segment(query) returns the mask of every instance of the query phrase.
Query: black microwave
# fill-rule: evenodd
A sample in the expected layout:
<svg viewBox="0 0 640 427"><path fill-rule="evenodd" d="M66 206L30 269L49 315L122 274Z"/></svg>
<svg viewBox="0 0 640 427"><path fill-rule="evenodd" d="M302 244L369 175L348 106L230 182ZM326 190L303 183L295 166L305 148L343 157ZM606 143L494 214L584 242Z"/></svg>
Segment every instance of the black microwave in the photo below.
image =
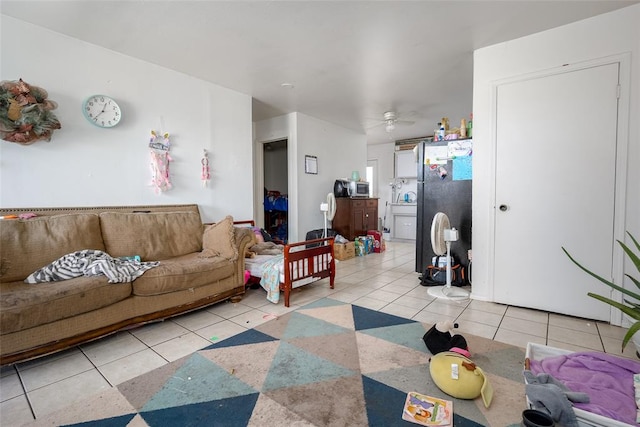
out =
<svg viewBox="0 0 640 427"><path fill-rule="evenodd" d="M339 179L335 181L334 186L334 196L337 197L349 197L349 180Z"/></svg>

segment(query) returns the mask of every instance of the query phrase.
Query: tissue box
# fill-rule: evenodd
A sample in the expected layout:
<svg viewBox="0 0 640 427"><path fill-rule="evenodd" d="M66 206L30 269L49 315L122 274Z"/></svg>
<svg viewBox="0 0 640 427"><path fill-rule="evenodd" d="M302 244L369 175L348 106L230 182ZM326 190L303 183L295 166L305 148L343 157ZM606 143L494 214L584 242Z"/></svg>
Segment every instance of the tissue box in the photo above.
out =
<svg viewBox="0 0 640 427"><path fill-rule="evenodd" d="M334 253L335 259L340 260L347 260L355 257L355 242L347 242L342 244L340 243L334 243Z"/></svg>

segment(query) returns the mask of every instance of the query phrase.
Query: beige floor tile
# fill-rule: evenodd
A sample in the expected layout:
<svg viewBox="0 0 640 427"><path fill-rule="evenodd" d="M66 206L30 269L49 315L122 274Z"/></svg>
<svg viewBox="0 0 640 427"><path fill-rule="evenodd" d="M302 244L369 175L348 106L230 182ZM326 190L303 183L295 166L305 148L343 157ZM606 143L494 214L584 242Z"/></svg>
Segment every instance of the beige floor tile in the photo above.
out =
<svg viewBox="0 0 640 427"><path fill-rule="evenodd" d="M150 347L154 346L162 342L175 338L189 331L171 320L165 320L165 321L153 323L139 327L130 331L134 336Z"/></svg>
<svg viewBox="0 0 640 427"><path fill-rule="evenodd" d="M623 352L622 349L622 339L618 339L605 336L603 336L602 339L604 347L604 352L633 359L638 360L638 356L636 354L636 350L634 344L630 341L625 347Z"/></svg>
<svg viewBox="0 0 640 427"><path fill-rule="evenodd" d="M190 332L186 334L154 346L152 349L157 353L170 362L174 361L180 358L188 355L209 345L211 342L205 339L193 332Z"/></svg>
<svg viewBox="0 0 640 427"><path fill-rule="evenodd" d="M395 300L392 304L397 304L413 308L420 310L424 309L430 302L430 301L419 298L416 298L411 296L403 295Z"/></svg>
<svg viewBox="0 0 640 427"><path fill-rule="evenodd" d="M496 334L494 340L519 347L525 350L528 342L534 342L540 344L546 344L545 338L539 337L536 336L508 330L504 329L499 329Z"/></svg>
<svg viewBox="0 0 640 427"><path fill-rule="evenodd" d="M586 332L582 332L574 329L570 329L552 325L550 323L548 330L548 342L554 341L582 347L599 351L604 351L604 349L599 335Z"/></svg>
<svg viewBox="0 0 640 427"><path fill-rule="evenodd" d="M171 318L174 322L188 330L192 331L198 329L217 323L224 320L224 317L218 315L206 310L200 310Z"/></svg>
<svg viewBox="0 0 640 427"><path fill-rule="evenodd" d="M415 284L408 284L400 282L395 281L388 284L379 290L391 292L401 295L403 295L409 292L415 288Z"/></svg>
<svg viewBox="0 0 640 427"><path fill-rule="evenodd" d="M556 326L564 328L592 334L598 334L598 330L596 324L597 322L592 320L584 319L561 315L560 314L550 313L549 316L549 326Z"/></svg>
<svg viewBox="0 0 640 427"><path fill-rule="evenodd" d="M376 299L387 302L388 303L392 302L399 298L400 295L396 293L387 291L380 289L376 289L378 290L373 291L367 295L367 297Z"/></svg>
<svg viewBox="0 0 640 427"><path fill-rule="evenodd" d="M4 401L15 398L20 395L24 394L22 384L18 375L15 371L9 375L4 375L0 380L0 401L4 402Z"/></svg>
<svg viewBox="0 0 640 427"><path fill-rule="evenodd" d="M423 310L414 315L412 319L421 322L432 325L438 322L447 320L454 321L456 317L452 316L449 316L437 313L430 312Z"/></svg>
<svg viewBox="0 0 640 427"><path fill-rule="evenodd" d="M34 419L30 406L25 395L22 394L9 400L3 401L0 404L0 425L9 427L10 426L20 426L26 423L33 421Z"/></svg>
<svg viewBox="0 0 640 427"><path fill-rule="evenodd" d="M352 302L352 304L378 311L389 303L384 301L366 296L358 299Z"/></svg>
<svg viewBox="0 0 640 427"><path fill-rule="evenodd" d="M18 368L26 391L29 392L87 371L93 370L95 368L83 353L79 352L75 352L64 357L58 358L54 358L47 363L40 364L23 370L20 366Z"/></svg>
<svg viewBox="0 0 640 427"><path fill-rule="evenodd" d="M500 329L505 329L516 332L524 332L528 334L538 336L544 338L547 336L547 324L528 320L505 316L502 321L500 325Z"/></svg>
<svg viewBox="0 0 640 427"><path fill-rule="evenodd" d="M623 339L628 329L618 326L614 326L607 323L599 322L595 322L599 333L602 337L606 337L615 338L621 340Z"/></svg>
<svg viewBox="0 0 640 427"><path fill-rule="evenodd" d="M241 301L242 304L248 306L252 308L259 308L269 303L269 302L266 298L267 294L265 290L261 287L257 289L249 289L244 295Z"/></svg>
<svg viewBox="0 0 640 427"><path fill-rule="evenodd" d="M225 320L225 321L194 331L195 332L202 337L208 340L212 343L216 343L247 330L247 328L239 325L229 320Z"/></svg>
<svg viewBox="0 0 640 427"><path fill-rule="evenodd" d="M509 306L506 311L505 316L509 317L513 317L521 319L534 321L542 323L547 324L549 315L547 312L537 310L518 307Z"/></svg>
<svg viewBox="0 0 640 427"><path fill-rule="evenodd" d="M228 301L218 303L208 307L204 309L209 312L224 318L227 319L234 317L248 311L252 310L252 308L242 303L232 303Z"/></svg>
<svg viewBox="0 0 640 427"><path fill-rule="evenodd" d="M359 272L357 272L348 275L344 275L340 277L340 282L345 283L353 283L351 284L359 283L363 281L363 277L362 276ZM382 284L379 285L382 286Z"/></svg>
<svg viewBox="0 0 640 427"><path fill-rule="evenodd" d="M164 365L168 362L150 348L143 351L129 355L123 358L106 364L98 368L104 377L108 380L111 385L116 386L123 382Z"/></svg>
<svg viewBox="0 0 640 427"><path fill-rule="evenodd" d="M468 308L475 310L483 311L496 314L504 315L507 310L508 306L501 304L496 303L477 300L473 300L469 302Z"/></svg>
<svg viewBox="0 0 640 427"><path fill-rule="evenodd" d="M420 309L408 307L406 306L394 303L391 303L378 310L382 312L405 318L410 319L418 313Z"/></svg>
<svg viewBox="0 0 640 427"><path fill-rule="evenodd" d="M462 313L456 320L459 323L470 322L474 322L484 324L491 326L498 327L502 320L503 316L500 314L491 313L486 311L475 310L470 308L466 308Z"/></svg>
<svg viewBox="0 0 640 427"><path fill-rule="evenodd" d="M482 337L489 339L493 339L497 331L497 327L481 323L473 322L460 322L459 328L454 332L463 336L466 334L470 334Z"/></svg>
<svg viewBox="0 0 640 427"><path fill-rule="evenodd" d="M90 361L97 366L101 366L105 364L143 350L148 347L137 338L128 332L124 331L81 346L82 350Z"/></svg>
<svg viewBox="0 0 640 427"><path fill-rule="evenodd" d="M73 347L47 356L41 357L24 362L19 363L16 365L20 370L21 372L31 368L39 366L39 365L48 364L54 361L65 358L69 356L74 355L81 354L81 350L77 347Z"/></svg>
<svg viewBox="0 0 640 427"><path fill-rule="evenodd" d="M37 389L28 393L28 397L31 403L36 418L41 417L53 411L61 409L73 402L83 399L111 387L109 383L94 369L73 376Z"/></svg>
<svg viewBox="0 0 640 427"><path fill-rule="evenodd" d="M228 320L241 326L245 328L250 329L261 324L266 322L271 319L268 312L263 311L259 310L252 310L235 317L228 319ZM281 300L278 304L284 304L284 296L281 296ZM266 310L271 307L265 307ZM273 304L269 302L270 305Z"/></svg>
<svg viewBox="0 0 640 427"><path fill-rule="evenodd" d="M405 294L405 296L409 296L411 297L423 299L429 301L434 301L436 298L428 294L427 287L419 286L417 286L417 287Z"/></svg>
<svg viewBox="0 0 640 427"><path fill-rule="evenodd" d="M333 299L346 303L351 303L356 300L362 297L362 295L353 294L346 291L339 291L334 293L329 296Z"/></svg>
<svg viewBox="0 0 640 427"><path fill-rule="evenodd" d="M422 311L424 311L449 317L454 319L458 317L466 309L463 307L446 303L441 300L435 300L425 307Z"/></svg>

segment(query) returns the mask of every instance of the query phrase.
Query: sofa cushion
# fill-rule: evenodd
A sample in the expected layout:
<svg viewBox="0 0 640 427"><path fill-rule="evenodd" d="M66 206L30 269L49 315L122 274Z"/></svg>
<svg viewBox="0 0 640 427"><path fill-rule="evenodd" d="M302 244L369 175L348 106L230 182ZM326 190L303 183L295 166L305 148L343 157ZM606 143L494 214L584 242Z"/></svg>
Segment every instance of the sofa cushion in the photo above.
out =
<svg viewBox="0 0 640 427"><path fill-rule="evenodd" d="M27 284L20 281L0 284L0 328L3 334L22 330L63 319L111 305L126 298L131 296L132 288L130 283L109 284L105 276L86 276L63 281L33 284Z"/></svg>
<svg viewBox="0 0 640 427"><path fill-rule="evenodd" d="M214 257L219 256L234 261L238 259L238 250L235 241L235 230L232 217L228 216L223 220L214 224L208 225L205 229L203 236L203 246L202 257Z"/></svg>
<svg viewBox="0 0 640 427"><path fill-rule="evenodd" d="M69 253L84 249L105 250L101 232L99 217L95 214L67 214L20 220L0 220L0 282L10 282L24 279L30 274L57 259Z"/></svg>
<svg viewBox="0 0 640 427"><path fill-rule="evenodd" d="M203 227L199 214L194 212L169 212L135 213L103 212L99 216L107 254L115 257L139 255L142 261L156 261L201 251L202 245L202 233Z"/></svg>
<svg viewBox="0 0 640 427"><path fill-rule="evenodd" d="M140 296L148 296L164 294L180 290L194 288L213 283L232 276L236 270L236 264L222 257L202 258L199 252L161 261L160 265L146 272L133 282L133 294Z"/></svg>

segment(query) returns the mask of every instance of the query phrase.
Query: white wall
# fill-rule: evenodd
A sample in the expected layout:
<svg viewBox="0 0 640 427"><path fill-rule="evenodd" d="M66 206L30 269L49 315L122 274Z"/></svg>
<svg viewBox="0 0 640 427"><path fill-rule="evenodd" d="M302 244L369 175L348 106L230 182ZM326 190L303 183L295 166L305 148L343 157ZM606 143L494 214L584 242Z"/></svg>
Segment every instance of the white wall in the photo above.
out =
<svg viewBox="0 0 640 427"><path fill-rule="evenodd" d="M477 50L474 54L474 94L473 98L474 126L473 187L473 294L476 299L492 300L492 285L489 281L490 242L494 209L492 205L492 193L493 183L490 178L493 169L491 124L493 120L490 88L494 81L506 78L558 67L562 65L587 61L627 52L631 52L631 99L621 99L621 102L630 102L630 116L628 135L619 135L623 139L628 136L628 167L625 222L625 228L637 237L640 233L640 120L640 10L640 5L635 5L623 9L526 37ZM567 123L567 126L580 126L580 123ZM631 266L627 265L627 271L631 272Z"/></svg>
<svg viewBox="0 0 640 427"><path fill-rule="evenodd" d="M324 228L324 218L319 205L325 201L328 193L333 191L333 184L336 178L345 178L350 176L353 170L359 170L362 177L365 173L367 156L366 135L299 113L294 113L255 123L255 140L257 144L284 138L288 138L289 206L289 242L301 241L309 230ZM304 166L305 155L317 156L318 174L306 174ZM259 150L256 150L255 170L258 175L261 170ZM256 202L256 210L261 209ZM257 175L256 183L261 180ZM261 212L256 212L258 218Z"/></svg>
<svg viewBox="0 0 640 427"><path fill-rule="evenodd" d="M198 203L204 221L216 221L228 214L238 218L251 218L253 212L252 132L251 97L164 68L119 54L0 14L1 34L0 80L15 80L22 78L29 83L47 89L50 99L59 103L55 113L62 125L50 142L39 141L27 147L0 140L0 203L1 207L73 206ZM173 189L157 195L150 186L149 139L151 129L170 132L173 161L170 166ZM100 129L87 122L81 113L81 104L86 97L96 93L112 95L124 111L122 122L113 129ZM211 180L207 189L201 183L201 161L204 148L209 152Z"/></svg>

